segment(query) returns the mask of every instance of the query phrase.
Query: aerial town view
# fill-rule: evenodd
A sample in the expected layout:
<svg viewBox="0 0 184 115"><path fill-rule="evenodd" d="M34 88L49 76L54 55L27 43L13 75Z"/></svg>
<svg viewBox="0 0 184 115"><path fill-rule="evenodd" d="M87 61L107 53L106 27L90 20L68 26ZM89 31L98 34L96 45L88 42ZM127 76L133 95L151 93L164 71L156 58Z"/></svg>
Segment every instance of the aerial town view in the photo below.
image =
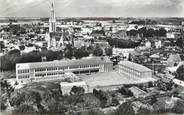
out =
<svg viewBox="0 0 184 115"><path fill-rule="evenodd" d="M23 115L40 114L63 115L184 115L184 0L0 0L0 97L0 115Z"/></svg>

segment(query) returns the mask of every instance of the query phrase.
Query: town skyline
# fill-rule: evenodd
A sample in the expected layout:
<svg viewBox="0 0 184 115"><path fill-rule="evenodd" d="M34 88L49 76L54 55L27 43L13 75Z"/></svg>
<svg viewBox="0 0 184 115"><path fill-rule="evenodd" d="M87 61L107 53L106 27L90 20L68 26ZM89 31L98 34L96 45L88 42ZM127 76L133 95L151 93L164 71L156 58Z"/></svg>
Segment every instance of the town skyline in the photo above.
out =
<svg viewBox="0 0 184 115"><path fill-rule="evenodd" d="M184 15L184 1L180 0L163 0L165 1L159 0L141 0L137 1L133 0L111 0L107 1L103 0L96 0L92 1L88 0L64 0L62 1L54 0L55 10L56 17L183 17ZM13 1L9 0L0 0L0 17L48 17L51 15L49 14L50 8L50 3L54 1L48 0L16 0Z"/></svg>

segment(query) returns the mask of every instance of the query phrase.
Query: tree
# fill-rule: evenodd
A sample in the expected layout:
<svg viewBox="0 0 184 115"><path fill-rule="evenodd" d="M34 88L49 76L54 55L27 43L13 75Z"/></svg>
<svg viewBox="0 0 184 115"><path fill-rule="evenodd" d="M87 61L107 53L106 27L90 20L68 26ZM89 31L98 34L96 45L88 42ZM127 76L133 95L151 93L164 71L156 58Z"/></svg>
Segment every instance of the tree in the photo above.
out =
<svg viewBox="0 0 184 115"><path fill-rule="evenodd" d="M135 112L131 103L129 102L124 102L126 103L122 103L116 111L111 114L112 115L135 115Z"/></svg>
<svg viewBox="0 0 184 115"><path fill-rule="evenodd" d="M157 98L154 94L151 98L150 103L152 105L156 103L157 102Z"/></svg>
<svg viewBox="0 0 184 115"><path fill-rule="evenodd" d="M85 48L81 47L83 48L75 49L74 52L74 56L76 59L80 59L80 58L89 56L89 53Z"/></svg>
<svg viewBox="0 0 184 115"><path fill-rule="evenodd" d="M26 46L23 45L19 46L20 51L21 50L24 50L26 48L24 47Z"/></svg>
<svg viewBox="0 0 184 115"><path fill-rule="evenodd" d="M176 45L181 48L184 48L184 43L182 38L178 38L176 41Z"/></svg>
<svg viewBox="0 0 184 115"><path fill-rule="evenodd" d="M176 72L176 77L181 80L184 80L184 65L183 65L179 67Z"/></svg>
<svg viewBox="0 0 184 115"><path fill-rule="evenodd" d="M2 41L0 41L0 51L5 48L4 42Z"/></svg>
<svg viewBox="0 0 184 115"><path fill-rule="evenodd" d="M2 92L1 93L3 92L7 94L9 99L11 94L14 90L14 89L6 80L2 80L1 79L0 84L1 88L0 86Z"/></svg>
<svg viewBox="0 0 184 115"><path fill-rule="evenodd" d="M73 86L71 89L70 94L75 95L80 95L85 93L85 91L83 87L81 87Z"/></svg>
<svg viewBox="0 0 184 115"><path fill-rule="evenodd" d="M13 55L20 56L20 50L16 49L12 50L11 49L8 53L8 55Z"/></svg>
<svg viewBox="0 0 184 115"><path fill-rule="evenodd" d="M63 58L63 54L62 51L56 51L48 50L46 53L47 60L50 61L57 60L58 58L58 60Z"/></svg>
<svg viewBox="0 0 184 115"><path fill-rule="evenodd" d="M32 51L26 54L23 54L21 57L21 63L32 62L41 62L41 53L39 51L35 50Z"/></svg>
<svg viewBox="0 0 184 115"><path fill-rule="evenodd" d="M154 29L151 28L147 30L146 37L152 37L156 34L155 33Z"/></svg>
<svg viewBox="0 0 184 115"><path fill-rule="evenodd" d="M159 31L159 36L161 37L165 37L167 32L165 29L166 28L160 28Z"/></svg>
<svg viewBox="0 0 184 115"><path fill-rule="evenodd" d="M18 114L16 113L23 114L27 114L25 113L30 114L33 113L31 114L35 113L34 114L38 112L33 108L33 106L27 104L24 104L20 105L16 110L15 108L14 113Z"/></svg>
<svg viewBox="0 0 184 115"><path fill-rule="evenodd" d="M64 56L67 58L72 59L73 53L73 49L71 45L67 45L65 49L64 50Z"/></svg>
<svg viewBox="0 0 184 115"><path fill-rule="evenodd" d="M121 87L119 90L120 93L124 95L131 96L133 96L133 94L129 89L125 87Z"/></svg>
<svg viewBox="0 0 184 115"><path fill-rule="evenodd" d="M103 55L103 51L98 45L94 50L93 55L96 56L102 56Z"/></svg>
<svg viewBox="0 0 184 115"><path fill-rule="evenodd" d="M111 56L112 54L112 48L105 48L105 52L107 56Z"/></svg>
<svg viewBox="0 0 184 115"><path fill-rule="evenodd" d="M127 35L130 36L137 36L138 32L137 30L133 29L129 31L127 31Z"/></svg>
<svg viewBox="0 0 184 115"><path fill-rule="evenodd" d="M7 107L6 106L2 101L0 104L1 105L0 108L1 112L3 110L6 110Z"/></svg>
<svg viewBox="0 0 184 115"><path fill-rule="evenodd" d="M100 106L102 107L106 107L111 105L112 104L112 100L110 100L110 95L108 93L101 90L97 90L95 89L94 88L93 93L101 102Z"/></svg>
<svg viewBox="0 0 184 115"><path fill-rule="evenodd" d="M138 32L144 36L142 37L146 37L147 30L146 27L143 27L139 29Z"/></svg>

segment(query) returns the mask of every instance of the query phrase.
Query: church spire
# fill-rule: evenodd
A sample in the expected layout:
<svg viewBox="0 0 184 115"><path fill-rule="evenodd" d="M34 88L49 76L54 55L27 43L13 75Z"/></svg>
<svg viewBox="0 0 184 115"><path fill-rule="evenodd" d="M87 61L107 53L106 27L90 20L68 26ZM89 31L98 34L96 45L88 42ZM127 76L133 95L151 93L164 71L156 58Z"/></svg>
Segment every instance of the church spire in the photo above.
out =
<svg viewBox="0 0 184 115"><path fill-rule="evenodd" d="M55 15L54 8L54 4L52 2L51 7L51 14L50 18L53 19L55 19Z"/></svg>
<svg viewBox="0 0 184 115"><path fill-rule="evenodd" d="M49 32L56 32L56 21L54 9L54 5L55 4L51 3L51 15L49 21Z"/></svg>

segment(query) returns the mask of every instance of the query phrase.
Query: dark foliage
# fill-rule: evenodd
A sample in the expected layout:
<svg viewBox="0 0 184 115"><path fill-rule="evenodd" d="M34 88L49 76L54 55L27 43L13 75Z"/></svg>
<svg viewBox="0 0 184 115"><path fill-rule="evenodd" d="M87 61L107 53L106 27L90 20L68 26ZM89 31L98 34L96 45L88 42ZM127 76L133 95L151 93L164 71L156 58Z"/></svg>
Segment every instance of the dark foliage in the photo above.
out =
<svg viewBox="0 0 184 115"><path fill-rule="evenodd" d="M70 94L75 95L80 95L85 93L85 91L83 87L81 87L73 86L71 90Z"/></svg>

